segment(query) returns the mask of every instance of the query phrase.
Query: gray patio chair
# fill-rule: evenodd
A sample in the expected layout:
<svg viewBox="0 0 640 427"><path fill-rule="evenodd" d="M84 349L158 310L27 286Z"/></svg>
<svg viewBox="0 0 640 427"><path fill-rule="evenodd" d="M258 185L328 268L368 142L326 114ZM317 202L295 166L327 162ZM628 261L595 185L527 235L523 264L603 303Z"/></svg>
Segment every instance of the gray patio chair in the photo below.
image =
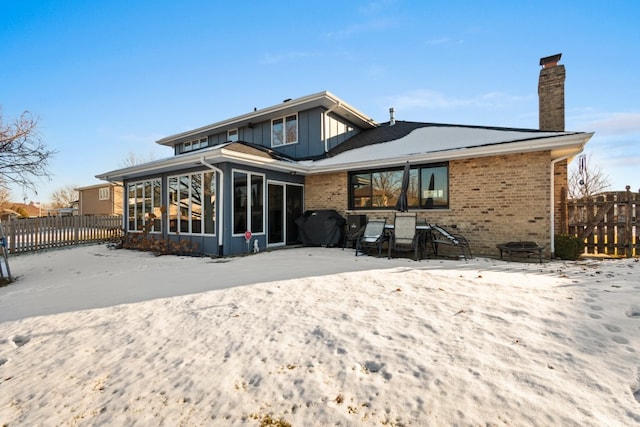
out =
<svg viewBox="0 0 640 427"><path fill-rule="evenodd" d="M468 240L463 236L459 234L453 234L443 227L436 224L431 224L431 243L435 255L438 255L438 245L447 245L459 248L461 252L461 256L466 260L470 258L473 258Z"/></svg>
<svg viewBox="0 0 640 427"><path fill-rule="evenodd" d="M368 254L372 248L376 248L379 256L381 255L382 245L387 239L387 236L385 232L386 219L384 220L372 220L368 221L364 230L357 240L356 243L355 257L362 253L366 249Z"/></svg>
<svg viewBox="0 0 640 427"><path fill-rule="evenodd" d="M396 213L394 223L394 228L390 240L388 250L388 257L391 258L392 252L409 252L413 251L414 255L413 259L417 261L418 257L420 243L419 234L416 229L417 221L417 217L415 213Z"/></svg>

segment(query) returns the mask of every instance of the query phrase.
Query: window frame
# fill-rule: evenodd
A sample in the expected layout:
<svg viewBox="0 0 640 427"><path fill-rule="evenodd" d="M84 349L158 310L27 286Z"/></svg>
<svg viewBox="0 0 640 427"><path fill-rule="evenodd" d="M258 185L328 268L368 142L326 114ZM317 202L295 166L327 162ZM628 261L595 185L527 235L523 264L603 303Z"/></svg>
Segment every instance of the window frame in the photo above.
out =
<svg viewBox="0 0 640 427"><path fill-rule="evenodd" d="M416 186L418 205L408 206L412 210L445 210L450 208L450 167L449 162L438 162L436 163L412 165L410 170L413 178L417 180ZM387 173L392 173L401 179L403 171L403 166L398 167L382 168L353 171L348 172L348 208L351 210L395 210L395 202L387 206L375 205L373 201L376 199L374 192L374 175L379 175ZM445 203L429 206L433 199L429 202L428 191L429 182L423 181L424 172L430 169L437 169L439 168L446 168L446 185L440 189L433 189L444 193L441 197L445 199ZM356 199L354 180L359 176L364 176L368 175L368 180L364 177L364 187L366 187L368 181L369 194L364 194L359 198L370 199L368 205L356 204ZM396 187L391 194L396 194L398 190Z"/></svg>
<svg viewBox="0 0 640 427"><path fill-rule="evenodd" d="M299 120L298 113L291 114L275 118L271 120L271 147L281 147L289 145L296 144L299 142ZM276 122L280 122L282 123L281 136L279 139L283 142L281 143L276 143L276 132L274 128ZM294 140L289 141L289 133L288 131L290 122L294 122L294 126L295 138Z"/></svg>
<svg viewBox="0 0 640 427"><path fill-rule="evenodd" d="M110 188L108 187L102 187L98 189L98 200L103 201L110 200Z"/></svg>
<svg viewBox="0 0 640 427"><path fill-rule="evenodd" d="M181 142L182 149L181 153L184 153L198 150L204 148L208 147L208 137L202 137L187 141Z"/></svg>
<svg viewBox="0 0 640 427"><path fill-rule="evenodd" d="M263 235L265 232L266 210L266 190L267 180L265 174L239 169L232 169L231 174L232 195L231 199L232 227L232 237L244 236L245 231L250 231L254 235ZM241 195L244 202L237 210L236 174L245 176L245 183L244 190ZM261 188L256 195L261 200L254 200L254 195L252 189L255 177L261 180ZM236 230L237 214L244 213L245 230ZM260 220L259 229L256 229L253 224L255 216L259 216ZM253 208L260 208L261 212L256 209ZM243 207L244 212L240 212Z"/></svg>
<svg viewBox="0 0 640 427"><path fill-rule="evenodd" d="M234 128L227 131L227 141L233 142L237 142L239 139L239 133L238 128Z"/></svg>
<svg viewBox="0 0 640 427"><path fill-rule="evenodd" d="M143 232L148 222L154 222L149 233L162 233L162 183L160 177L143 180L128 182L126 188L127 211L126 209L127 218L126 225L127 231L132 233ZM149 189L148 195L146 189Z"/></svg>
<svg viewBox="0 0 640 427"><path fill-rule="evenodd" d="M217 194L217 173L213 171L198 171L167 176L166 200L168 205L166 223L167 233L171 235L178 235L182 234L216 236L217 215L215 202ZM211 197L210 202L212 201L210 212L205 201L205 196ZM177 200L183 200L184 195L188 203L184 206ZM200 195L199 203L194 203L194 195ZM196 182L199 182L199 194L194 191ZM207 181L207 175L211 175L211 180ZM209 187L205 188L205 182L209 182ZM199 216L199 220L195 220Z"/></svg>

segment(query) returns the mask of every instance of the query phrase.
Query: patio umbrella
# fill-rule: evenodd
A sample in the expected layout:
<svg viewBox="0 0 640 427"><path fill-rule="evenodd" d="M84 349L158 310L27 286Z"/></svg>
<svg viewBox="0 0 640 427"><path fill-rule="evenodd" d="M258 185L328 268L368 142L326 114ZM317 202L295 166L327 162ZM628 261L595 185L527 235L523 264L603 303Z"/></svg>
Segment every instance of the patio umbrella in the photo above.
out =
<svg viewBox="0 0 640 427"><path fill-rule="evenodd" d="M428 208L432 208L434 203L433 200L433 195L435 187L434 182L434 173L432 173L430 179L428 190L428 196L429 196L426 201L426 207Z"/></svg>
<svg viewBox="0 0 640 427"><path fill-rule="evenodd" d="M399 212L404 212L408 211L408 205L407 194L409 185L410 175L410 167L409 162L406 162L403 173L401 191L396 204L396 210L401 211Z"/></svg>

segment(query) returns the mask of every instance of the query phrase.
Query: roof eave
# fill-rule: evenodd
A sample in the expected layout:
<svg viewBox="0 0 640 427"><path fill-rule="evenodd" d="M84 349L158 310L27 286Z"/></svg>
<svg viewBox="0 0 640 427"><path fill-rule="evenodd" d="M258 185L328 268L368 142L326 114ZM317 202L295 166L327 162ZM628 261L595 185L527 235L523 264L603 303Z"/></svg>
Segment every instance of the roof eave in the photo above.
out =
<svg viewBox="0 0 640 427"><path fill-rule="evenodd" d="M378 125L375 121L331 93L327 91L317 93L288 101L239 116L180 133L163 138L156 141L159 145L171 146L182 139L207 133L246 126L257 119L265 120L276 117L278 115L285 115L289 113L298 111L302 108L312 108L317 107L332 108L341 115L348 119L356 125L364 129L369 128L373 128Z"/></svg>
<svg viewBox="0 0 640 427"><path fill-rule="evenodd" d="M176 172L185 168L202 166L201 159L208 162L215 161L216 163L225 162L233 162L239 164L249 165L261 167L268 167L268 169L289 173L304 175L308 174L308 167L295 162L272 159L228 149L224 146L211 150L193 152L178 159L174 158L170 158L162 160L107 172L96 176L96 178L110 182L121 182L125 180L129 180L152 175L158 175L159 173L167 173Z"/></svg>
<svg viewBox="0 0 640 427"><path fill-rule="evenodd" d="M310 173L325 173L361 169L371 169L392 166L400 166L407 162L418 163L439 162L453 160L459 160L471 158L514 154L541 151L550 151L552 160L568 156L579 154L594 133L577 133L569 135L507 143L495 144L431 152L411 154L388 158L366 161L343 163L325 166L318 164L312 164L309 168Z"/></svg>

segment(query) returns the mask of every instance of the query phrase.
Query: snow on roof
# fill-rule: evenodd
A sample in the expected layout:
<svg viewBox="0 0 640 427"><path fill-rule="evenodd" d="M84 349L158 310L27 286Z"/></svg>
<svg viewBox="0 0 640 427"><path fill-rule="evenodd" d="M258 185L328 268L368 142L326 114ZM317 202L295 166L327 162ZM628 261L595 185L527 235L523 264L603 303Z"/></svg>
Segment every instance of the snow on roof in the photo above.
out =
<svg viewBox="0 0 640 427"><path fill-rule="evenodd" d="M387 142L368 145L340 153L332 157L312 162L312 169L334 168L340 165L355 164L365 164L382 160L388 162L396 159L404 161L409 157L421 156L426 157L436 157L436 154L446 152L449 156L452 151L493 146L501 144L524 142L531 141L531 146L527 149L520 144L518 148L521 151L533 151L538 147L542 147L541 141L548 138L571 136L580 134L573 132L547 132L527 130L457 126L432 126L417 128L403 137ZM485 150L487 154L499 154L505 147L493 147Z"/></svg>

